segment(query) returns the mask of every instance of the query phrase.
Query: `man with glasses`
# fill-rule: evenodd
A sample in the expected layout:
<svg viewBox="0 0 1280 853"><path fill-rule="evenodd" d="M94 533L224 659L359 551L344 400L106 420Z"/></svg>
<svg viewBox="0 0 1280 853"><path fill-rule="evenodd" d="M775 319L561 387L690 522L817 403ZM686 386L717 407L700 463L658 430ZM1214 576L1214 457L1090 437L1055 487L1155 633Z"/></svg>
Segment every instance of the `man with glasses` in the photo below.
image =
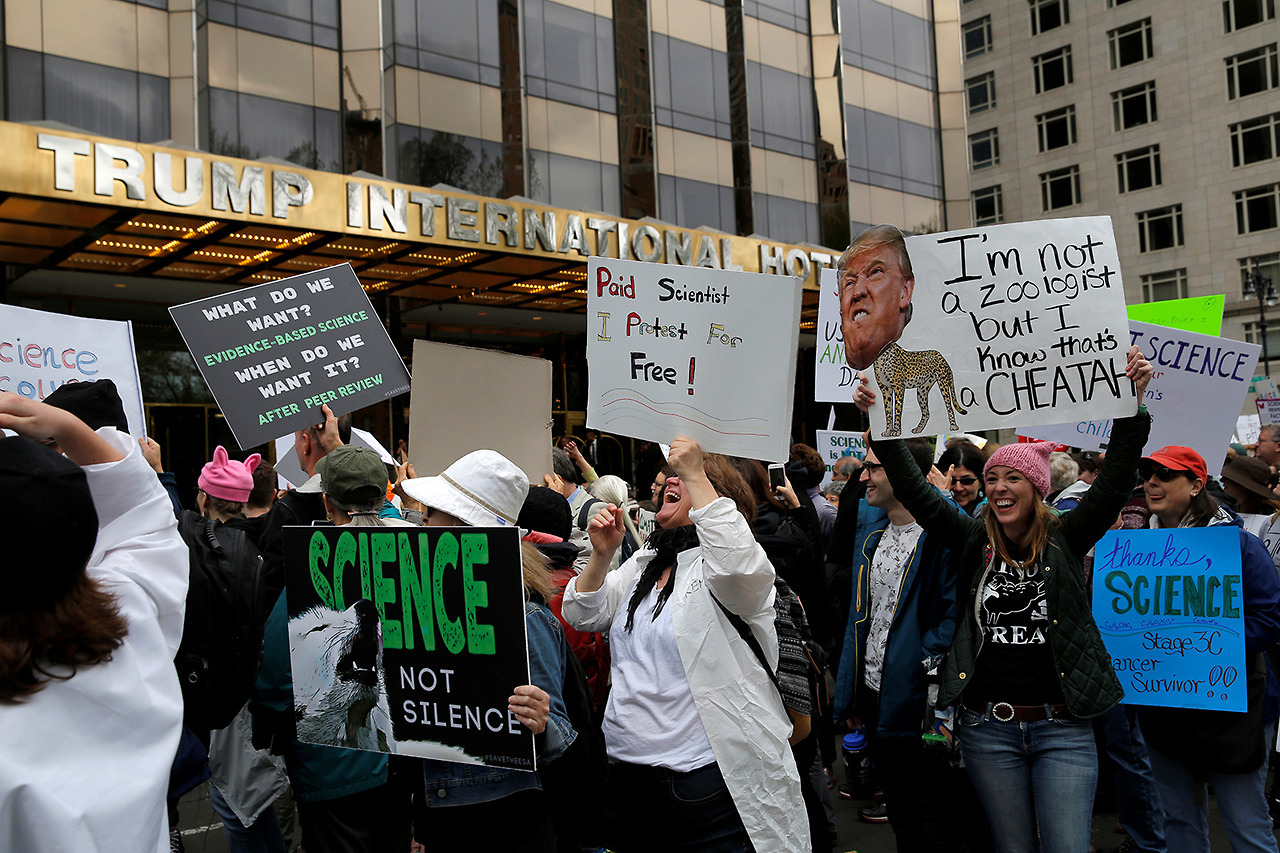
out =
<svg viewBox="0 0 1280 853"><path fill-rule="evenodd" d="M903 232L891 225L876 225L863 231L842 254L836 265L843 337L847 362L855 371L868 369L885 346L898 340L911 317L911 302L914 286L914 278Z"/></svg>
<svg viewBox="0 0 1280 853"><path fill-rule="evenodd" d="M925 668L921 662L940 657L949 649L955 625L955 578L946 544L927 535L898 499L875 453L869 449L860 474L867 491L858 508L853 593L833 701L836 718L863 726L884 793L885 807L860 809L860 818L872 822L883 822L885 811L898 839L899 850L956 850L955 823L943 810L956 798L925 782L939 779L935 768L927 766L921 738L922 726L933 723L932 709L928 708ZM942 477L934 467L929 447L917 438L906 442L921 471L946 493ZM851 798L851 791L842 786L841 796Z"/></svg>
<svg viewBox="0 0 1280 853"><path fill-rule="evenodd" d="M1255 456L1263 460L1274 469L1280 465L1280 424L1267 424L1262 426L1255 449Z"/></svg>

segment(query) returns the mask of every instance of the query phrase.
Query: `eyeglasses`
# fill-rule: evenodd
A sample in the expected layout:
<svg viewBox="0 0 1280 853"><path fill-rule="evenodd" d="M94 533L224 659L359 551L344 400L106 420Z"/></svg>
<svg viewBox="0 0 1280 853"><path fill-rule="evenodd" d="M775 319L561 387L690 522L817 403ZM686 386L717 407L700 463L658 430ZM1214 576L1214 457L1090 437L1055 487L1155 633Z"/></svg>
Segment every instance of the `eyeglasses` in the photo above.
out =
<svg viewBox="0 0 1280 853"><path fill-rule="evenodd" d="M1164 466L1139 468L1139 475L1144 482L1154 477L1161 482L1168 483L1185 473Z"/></svg>
<svg viewBox="0 0 1280 853"><path fill-rule="evenodd" d="M957 485L970 486L978 482L978 478L975 476L969 475L971 476L955 477L951 478L951 484L953 488Z"/></svg>
<svg viewBox="0 0 1280 853"><path fill-rule="evenodd" d="M868 461L864 461L861 469L869 474L877 470L883 469L885 467L880 463L872 462Z"/></svg>

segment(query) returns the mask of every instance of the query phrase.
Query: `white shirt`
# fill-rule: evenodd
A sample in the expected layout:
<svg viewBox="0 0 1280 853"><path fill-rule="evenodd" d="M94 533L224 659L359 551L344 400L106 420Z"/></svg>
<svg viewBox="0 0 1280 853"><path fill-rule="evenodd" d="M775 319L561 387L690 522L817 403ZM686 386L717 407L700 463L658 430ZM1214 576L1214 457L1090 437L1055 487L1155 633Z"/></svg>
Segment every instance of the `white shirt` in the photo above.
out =
<svg viewBox="0 0 1280 853"><path fill-rule="evenodd" d="M904 525L889 525L882 534L873 557L870 579L870 619L866 644L864 682L869 689L879 692L881 683L889 631L896 611L906 567L922 532L921 526L913 521Z"/></svg>
<svg viewBox="0 0 1280 853"><path fill-rule="evenodd" d="M714 763L715 757L699 716L680 657L671 615L673 609L668 599L655 619L651 618L660 591L655 588L637 606L630 632L626 627L628 605L624 604L616 611L609 637L614 681L604 714L603 729L607 752L611 760L666 768L679 772L686 772ZM628 603L635 588L635 583L623 598Z"/></svg>
<svg viewBox="0 0 1280 853"><path fill-rule="evenodd" d="M0 850L7 852L74 851L81 853L161 853L169 849L165 796L181 730L183 702L173 661L181 636L189 569L188 551L178 533L171 503L131 437L108 427L97 431L127 457L118 462L84 466L99 519L99 534L86 571L114 595L129 631L110 661L81 668L67 680L54 680L21 704L0 706Z"/></svg>

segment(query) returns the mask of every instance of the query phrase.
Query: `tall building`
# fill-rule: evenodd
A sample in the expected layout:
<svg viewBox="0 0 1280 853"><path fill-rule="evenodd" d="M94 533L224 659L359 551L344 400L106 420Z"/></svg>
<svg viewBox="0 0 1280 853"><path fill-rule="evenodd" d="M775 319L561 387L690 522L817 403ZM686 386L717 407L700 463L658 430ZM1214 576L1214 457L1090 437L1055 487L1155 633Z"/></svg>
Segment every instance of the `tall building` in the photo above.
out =
<svg viewBox="0 0 1280 853"><path fill-rule="evenodd" d="M1274 0L1239 0L1198 4L1163 0L964 0L961 6L970 201L974 224L1102 214L1113 217L1129 302L1225 294L1224 336L1259 342L1259 300L1245 291L1252 275L1262 276L1280 288L1280 73ZM1267 354L1280 359L1280 321L1268 327Z"/></svg>
<svg viewBox="0 0 1280 853"><path fill-rule="evenodd" d="M134 321L152 418L195 418L188 410L159 411L159 404L202 404L205 410L186 427L217 431L216 412L189 370L166 306L342 262L350 261L406 356L416 336L542 355L557 362L555 415L562 430L581 424L584 406L586 262L590 254L798 275L806 282L804 329L814 328L818 276L863 225L886 220L914 230L939 230L966 220L964 163L947 161L945 139L964 135L957 0L94 0L5 0L0 24L4 163L0 161L0 247L5 301L49 310Z"/></svg>

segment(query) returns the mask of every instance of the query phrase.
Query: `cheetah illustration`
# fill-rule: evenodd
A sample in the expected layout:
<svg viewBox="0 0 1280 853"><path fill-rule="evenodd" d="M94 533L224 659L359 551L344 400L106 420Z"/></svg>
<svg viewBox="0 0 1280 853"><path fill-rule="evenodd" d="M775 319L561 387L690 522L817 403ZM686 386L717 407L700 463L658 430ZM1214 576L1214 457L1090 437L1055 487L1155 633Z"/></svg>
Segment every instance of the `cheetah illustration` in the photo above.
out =
<svg viewBox="0 0 1280 853"><path fill-rule="evenodd" d="M951 431L958 430L955 413L968 414L957 401L952 370L943 356L937 351L906 351L895 341L886 346L872 365L883 394L886 408L886 437L901 436L902 410L907 390L915 387L922 420L911 432L917 435L924 430L930 418L928 399L934 385L938 385L947 408Z"/></svg>

